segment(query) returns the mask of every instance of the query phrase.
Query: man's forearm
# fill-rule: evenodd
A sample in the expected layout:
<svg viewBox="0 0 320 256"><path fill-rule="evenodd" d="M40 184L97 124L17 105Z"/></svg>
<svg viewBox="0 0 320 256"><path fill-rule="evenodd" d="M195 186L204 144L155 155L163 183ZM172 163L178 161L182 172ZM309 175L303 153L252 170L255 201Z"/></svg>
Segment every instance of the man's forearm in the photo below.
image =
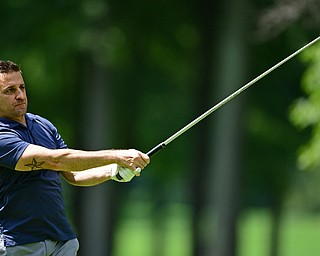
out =
<svg viewBox="0 0 320 256"><path fill-rule="evenodd" d="M80 186L92 186L100 184L109 180L111 180L111 176L112 172L111 169L111 165L107 165L105 166L104 166L93 168L86 170L78 172L61 172L61 174L65 179L67 182L73 185Z"/></svg>
<svg viewBox="0 0 320 256"><path fill-rule="evenodd" d="M118 157L114 150L89 151L85 151L69 149L62 149L57 151L55 155L51 160L54 170L72 172L76 172L98 167L107 165L118 162Z"/></svg>
<svg viewBox="0 0 320 256"><path fill-rule="evenodd" d="M49 149L36 145L30 144L21 156L15 168L17 171L29 171L47 169L56 171L73 172L82 171L88 169L115 163L128 168L134 169L138 167L142 169L146 166L149 161L148 156L136 150L110 150L90 151L86 151L70 149Z"/></svg>
<svg viewBox="0 0 320 256"><path fill-rule="evenodd" d="M56 171L63 171L67 172L76 171L80 171L101 166L109 164L117 161L116 155L114 154L112 150L96 151L85 151L69 149L53 149L55 150L48 149L34 145L29 145L24 152L17 163L16 170L24 171L28 171L44 169L48 169Z"/></svg>

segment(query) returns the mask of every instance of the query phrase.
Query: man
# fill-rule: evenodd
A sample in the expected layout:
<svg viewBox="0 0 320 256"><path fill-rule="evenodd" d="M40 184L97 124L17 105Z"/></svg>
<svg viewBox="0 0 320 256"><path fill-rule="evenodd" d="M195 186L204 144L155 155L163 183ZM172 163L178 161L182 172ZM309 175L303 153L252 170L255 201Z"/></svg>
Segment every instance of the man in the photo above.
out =
<svg viewBox="0 0 320 256"><path fill-rule="evenodd" d="M77 255L78 242L66 217L63 200L61 193L60 175L71 184L81 186L93 186L109 180L114 180L122 182L128 182L151 162L147 155L134 149L126 150L113 150L85 151L69 149L51 122L41 117L27 112L27 98L25 85L21 71L18 65L10 61L0 61L0 231L3 230L3 234L5 247L0 249L6 250L8 255L20 256L25 255L41 256L46 255L66 256Z"/></svg>

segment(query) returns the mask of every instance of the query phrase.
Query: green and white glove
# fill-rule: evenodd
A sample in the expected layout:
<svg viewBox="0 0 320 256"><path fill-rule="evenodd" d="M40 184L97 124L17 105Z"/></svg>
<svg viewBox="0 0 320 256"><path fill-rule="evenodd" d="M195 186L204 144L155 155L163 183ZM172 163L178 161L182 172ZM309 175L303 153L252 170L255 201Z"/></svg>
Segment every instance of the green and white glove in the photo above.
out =
<svg viewBox="0 0 320 256"><path fill-rule="evenodd" d="M122 167L117 164L112 164L111 169L111 179L116 181L119 182L127 182L131 181L134 176L136 176L134 171L133 171L130 169L123 167Z"/></svg>

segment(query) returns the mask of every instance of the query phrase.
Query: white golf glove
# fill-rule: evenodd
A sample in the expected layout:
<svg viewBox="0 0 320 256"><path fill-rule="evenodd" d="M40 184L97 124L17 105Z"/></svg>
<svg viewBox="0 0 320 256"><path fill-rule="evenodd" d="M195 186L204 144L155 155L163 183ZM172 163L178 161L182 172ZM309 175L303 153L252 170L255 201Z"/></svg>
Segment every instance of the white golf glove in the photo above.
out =
<svg viewBox="0 0 320 256"><path fill-rule="evenodd" d="M127 182L131 181L134 176L135 176L135 172L130 169L123 167L122 167L117 164L112 164L111 169L111 179L116 181L119 182Z"/></svg>

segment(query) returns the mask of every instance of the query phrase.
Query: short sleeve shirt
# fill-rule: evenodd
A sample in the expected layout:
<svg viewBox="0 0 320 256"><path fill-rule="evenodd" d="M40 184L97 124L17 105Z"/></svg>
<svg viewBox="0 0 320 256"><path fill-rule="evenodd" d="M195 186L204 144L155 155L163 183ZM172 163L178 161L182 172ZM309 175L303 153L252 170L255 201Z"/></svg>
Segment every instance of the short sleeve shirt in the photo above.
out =
<svg viewBox="0 0 320 256"><path fill-rule="evenodd" d="M7 246L12 246L42 241L48 239L59 241L65 241L76 237L66 217L59 174L59 172L49 170L19 171L15 171L15 167L21 155L29 144L33 144L45 147L51 149L58 149L67 148L67 146L51 122L39 116L28 113L26 116L27 126L5 118L0 118L0 224L4 229L5 238Z"/></svg>

